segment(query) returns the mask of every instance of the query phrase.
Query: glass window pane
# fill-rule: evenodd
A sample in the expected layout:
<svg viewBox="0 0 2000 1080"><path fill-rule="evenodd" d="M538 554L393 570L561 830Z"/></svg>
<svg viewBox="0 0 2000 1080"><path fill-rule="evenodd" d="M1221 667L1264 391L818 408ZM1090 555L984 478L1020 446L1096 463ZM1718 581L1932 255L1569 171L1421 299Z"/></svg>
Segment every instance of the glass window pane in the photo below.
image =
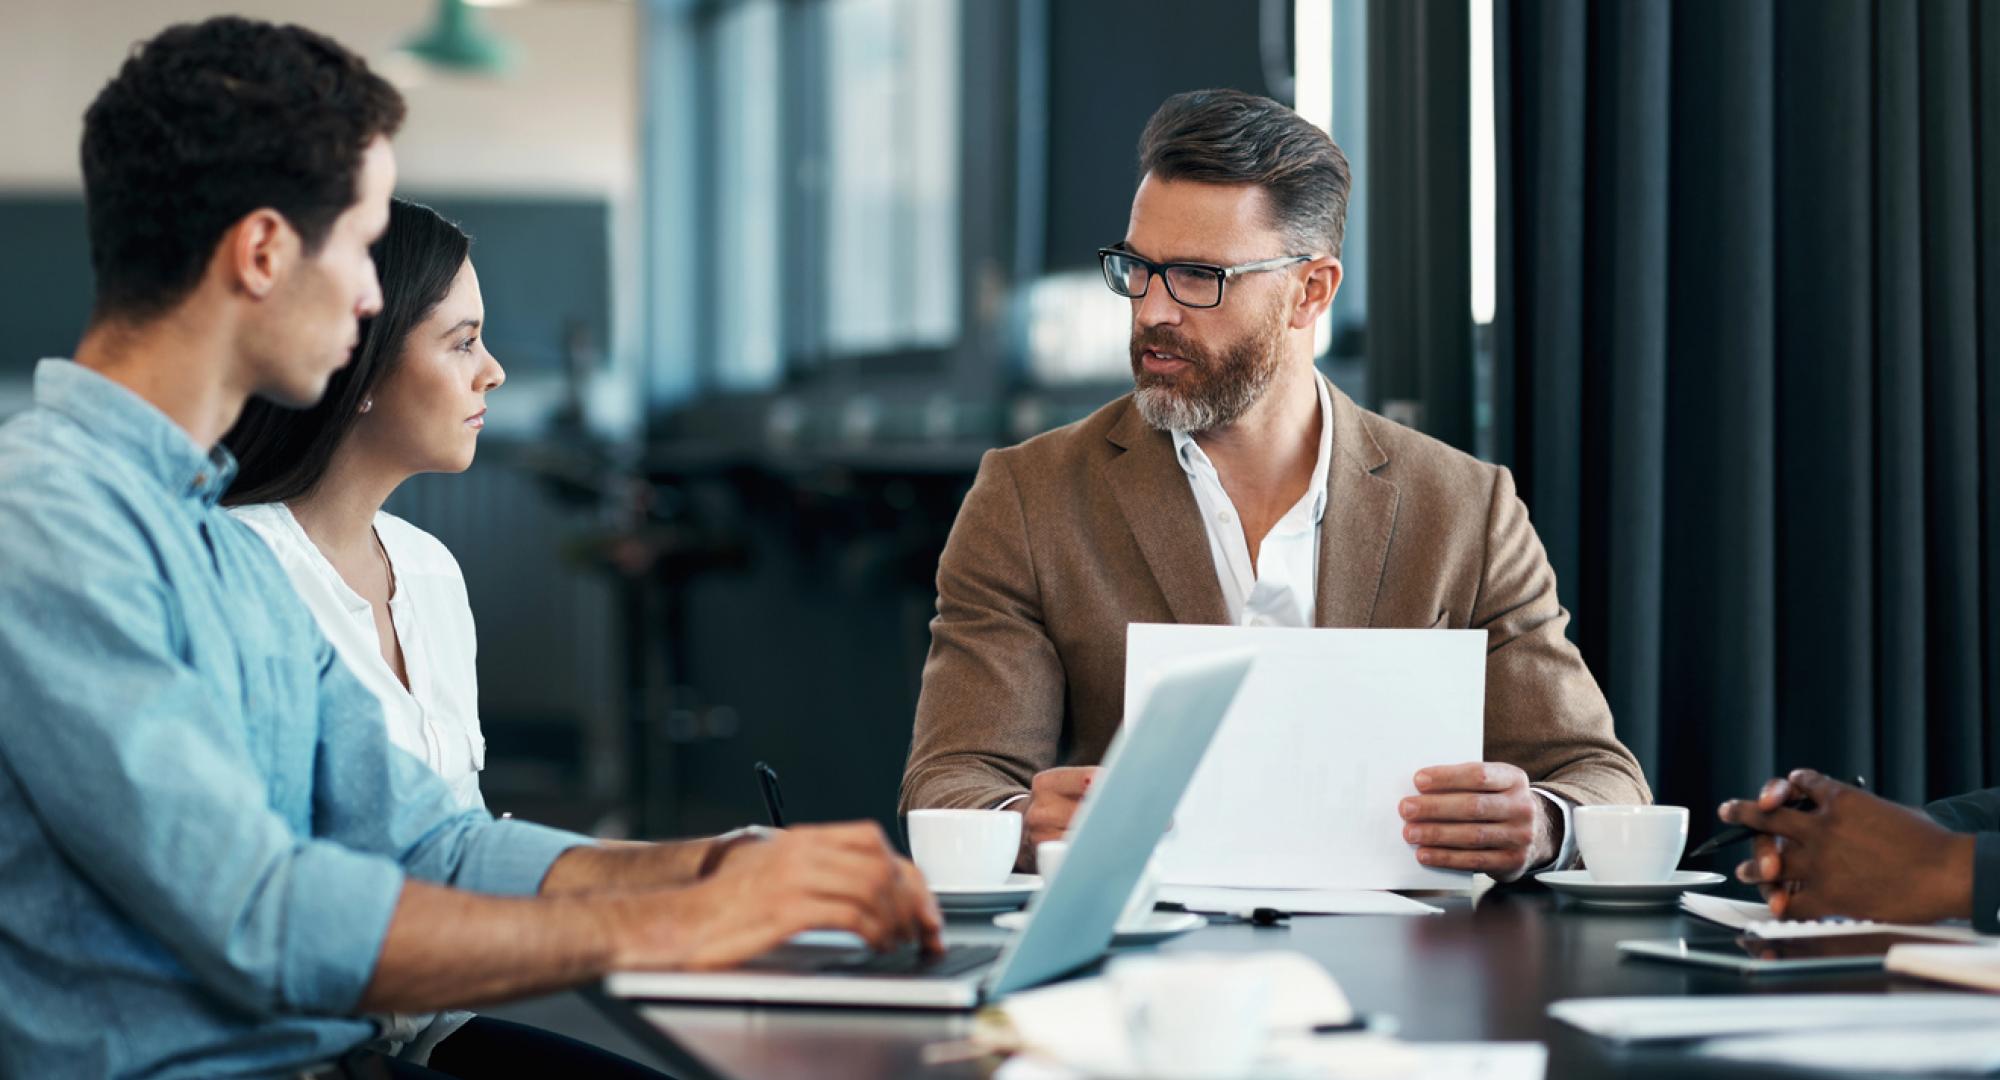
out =
<svg viewBox="0 0 2000 1080"><path fill-rule="evenodd" d="M782 290L773 269L778 265L781 220L781 14L778 0L744 0L720 13L713 27L713 52L719 85L711 96L715 110L716 274L715 295L722 310L714 321L715 381L722 389L760 389L778 382L782 369Z"/></svg>
<svg viewBox="0 0 2000 1080"><path fill-rule="evenodd" d="M959 322L958 155L959 151L958 0L832 0L826 8L828 133L827 246L824 255L827 347L836 354L948 345L958 338Z"/></svg>

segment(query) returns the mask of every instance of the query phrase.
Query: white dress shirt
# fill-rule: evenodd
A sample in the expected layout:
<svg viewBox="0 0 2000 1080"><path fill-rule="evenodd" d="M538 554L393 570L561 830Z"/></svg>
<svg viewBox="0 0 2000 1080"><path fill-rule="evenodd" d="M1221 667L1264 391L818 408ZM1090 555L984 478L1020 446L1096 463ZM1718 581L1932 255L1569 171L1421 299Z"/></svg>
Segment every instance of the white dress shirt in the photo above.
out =
<svg viewBox="0 0 2000 1080"><path fill-rule="evenodd" d="M277 503L236 508L231 512L265 539L343 662L380 699L390 741L423 761L446 781L462 807L484 807L477 776L484 766L485 748L478 717L475 627L460 568L442 542L386 511L377 513L374 527L389 558L395 589L389 607L410 683L407 689L384 658L371 604L348 586L284 505Z"/></svg>
<svg viewBox="0 0 2000 1080"><path fill-rule="evenodd" d="M1189 481L1202 518L1227 611L1234 625L1271 627L1310 627L1314 625L1321 520L1326 512L1328 472L1332 451L1331 399L1324 380L1315 378L1321 420L1316 462L1308 487L1302 498L1283 515L1264 538L1253 565L1240 517L1211 460L1192 436L1178 431L1172 433L1176 456Z"/></svg>

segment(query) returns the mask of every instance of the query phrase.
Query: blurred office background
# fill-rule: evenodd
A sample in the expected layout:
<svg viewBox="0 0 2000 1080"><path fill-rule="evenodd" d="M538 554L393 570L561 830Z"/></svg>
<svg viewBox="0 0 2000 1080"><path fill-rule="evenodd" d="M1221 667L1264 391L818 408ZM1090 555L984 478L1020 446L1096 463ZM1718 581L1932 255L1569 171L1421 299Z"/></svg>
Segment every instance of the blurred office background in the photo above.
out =
<svg viewBox="0 0 2000 1080"><path fill-rule="evenodd" d="M1545 0L536 0L480 7L449 0L0 0L0 413L20 407L34 359L71 350L90 305L76 154L82 109L132 43L175 21L228 11L311 25L362 51L407 89L401 191L466 224L486 291L490 346L510 371L470 474L415 480L390 507L440 536L462 561L478 619L489 804L573 826L644 836L712 830L763 817L750 764L775 765L794 818L872 817L890 824L927 642L936 558L982 452L1080 417L1129 387L1126 308L1097 278L1094 249L1123 235L1140 126L1170 92L1225 85L1277 96L1332 132L1355 166L1342 291L1319 337L1323 370L1363 403L1515 470L1576 618L1571 628L1663 799L1703 808L1795 763L1855 775L1905 800L2000 783L2000 28L2000 8L1967 0Z"/></svg>

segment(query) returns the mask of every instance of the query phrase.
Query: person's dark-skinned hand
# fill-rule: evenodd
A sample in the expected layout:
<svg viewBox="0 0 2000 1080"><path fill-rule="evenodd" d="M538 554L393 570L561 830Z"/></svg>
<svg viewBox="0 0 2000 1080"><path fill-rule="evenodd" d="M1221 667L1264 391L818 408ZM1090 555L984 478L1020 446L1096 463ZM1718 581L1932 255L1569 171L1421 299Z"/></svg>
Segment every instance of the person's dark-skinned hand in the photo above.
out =
<svg viewBox="0 0 2000 1080"><path fill-rule="evenodd" d="M1840 916L1904 923L1927 923L1970 916L1975 839L1949 831L1924 814L1802 768L1765 784L1756 800L1730 800L1719 808L1722 821L1747 826L1760 832L1751 857L1737 868L1738 879L1758 886L1775 913L1782 918L1811 919ZM1811 809L1798 809L1783 805L1801 794L1813 802Z"/></svg>

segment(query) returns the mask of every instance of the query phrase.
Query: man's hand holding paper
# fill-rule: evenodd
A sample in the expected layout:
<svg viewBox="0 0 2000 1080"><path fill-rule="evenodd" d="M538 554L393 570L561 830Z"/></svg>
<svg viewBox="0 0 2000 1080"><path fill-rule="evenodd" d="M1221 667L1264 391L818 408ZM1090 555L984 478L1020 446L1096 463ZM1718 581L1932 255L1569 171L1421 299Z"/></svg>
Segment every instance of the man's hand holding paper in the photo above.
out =
<svg viewBox="0 0 2000 1080"><path fill-rule="evenodd" d="M1560 846L1560 819L1552 804L1532 793L1527 775L1517 766L1493 761L1425 768L1414 775L1418 795L1402 799L1398 809L1404 820L1403 839L1416 846L1416 860L1428 867L1483 872L1500 881L1511 881L1552 860Z"/></svg>

